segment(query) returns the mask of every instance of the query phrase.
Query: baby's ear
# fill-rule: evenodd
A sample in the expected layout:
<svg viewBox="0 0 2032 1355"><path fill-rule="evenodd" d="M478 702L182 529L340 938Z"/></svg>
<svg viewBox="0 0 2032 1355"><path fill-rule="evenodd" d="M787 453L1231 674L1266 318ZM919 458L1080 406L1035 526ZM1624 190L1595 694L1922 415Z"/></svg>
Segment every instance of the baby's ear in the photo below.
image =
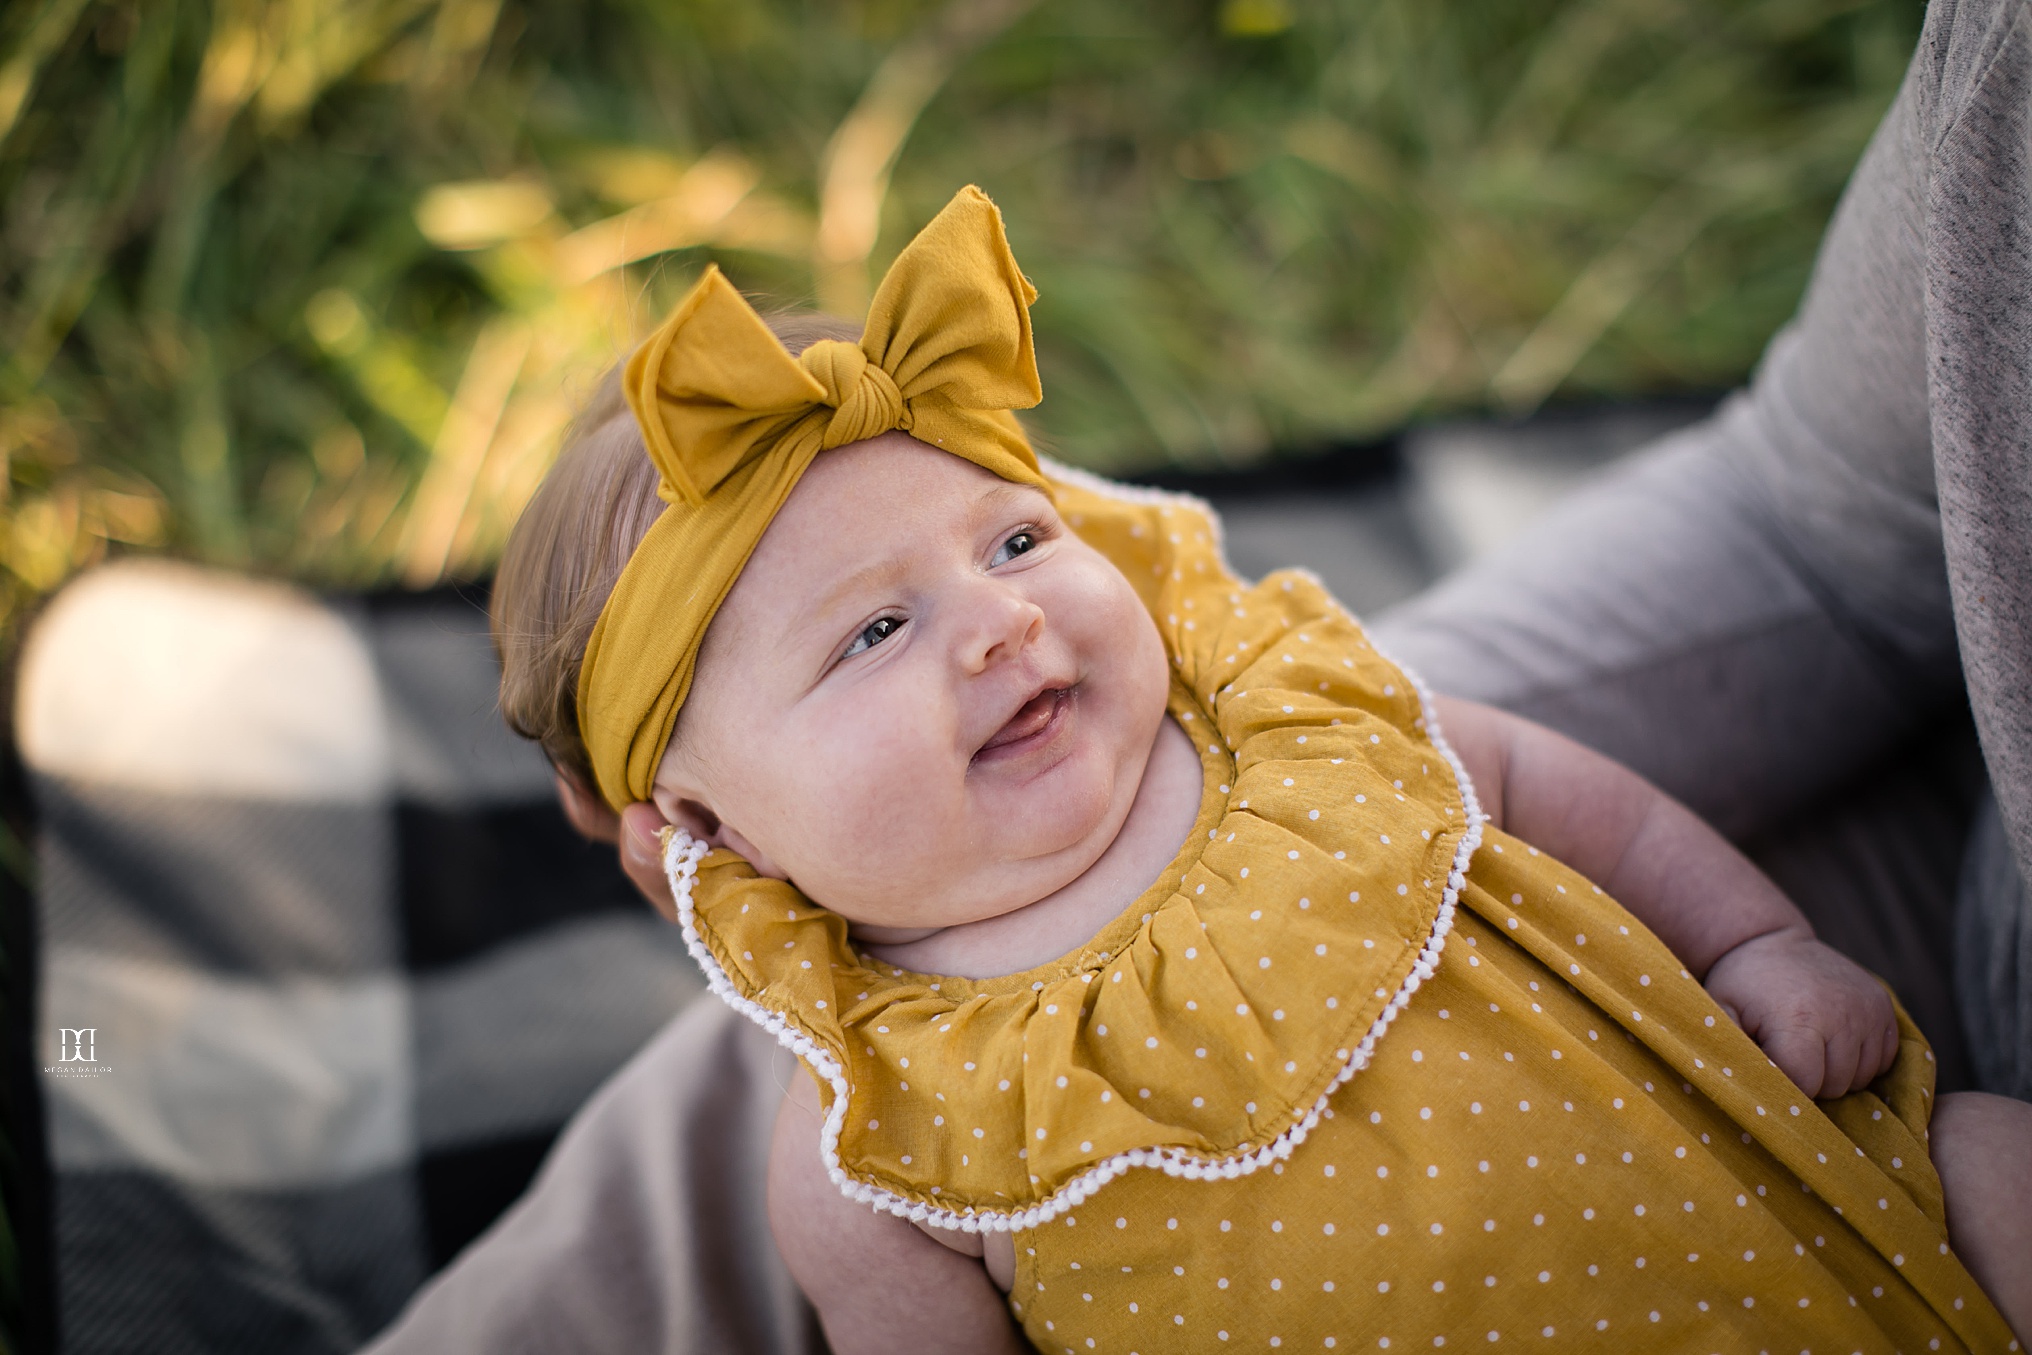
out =
<svg viewBox="0 0 2032 1355"><path fill-rule="evenodd" d="M682 829L691 836L716 847L724 845L719 839L722 827L720 820L707 806L696 800L685 798L673 790L659 787L653 791L652 801L668 823Z"/></svg>
<svg viewBox="0 0 2032 1355"><path fill-rule="evenodd" d="M788 880L787 874L740 832L727 824L703 801L687 797L679 786L659 782L652 792L653 803L667 821L714 848L730 850L742 856L765 878Z"/></svg>

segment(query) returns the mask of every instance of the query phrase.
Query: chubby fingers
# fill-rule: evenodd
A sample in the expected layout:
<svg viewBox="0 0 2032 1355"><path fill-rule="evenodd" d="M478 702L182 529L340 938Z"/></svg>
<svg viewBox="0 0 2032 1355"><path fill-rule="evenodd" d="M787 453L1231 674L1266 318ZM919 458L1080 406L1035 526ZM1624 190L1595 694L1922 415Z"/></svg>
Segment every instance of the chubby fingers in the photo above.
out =
<svg viewBox="0 0 2032 1355"><path fill-rule="evenodd" d="M1899 1052L1900 1034L1889 997L1879 990L1869 995L1852 1023L1830 1038L1830 1073L1821 1096L1838 1096L1867 1087L1891 1067ZM1834 1069L1833 1054L1838 1047L1853 1059L1844 1078Z"/></svg>
<svg viewBox="0 0 2032 1355"><path fill-rule="evenodd" d="M1865 1082L1873 1081L1888 1071L1895 1062L1901 1047L1902 1039L1894 1011L1886 1011L1876 1033L1874 1047L1876 1054L1874 1060L1866 1060L1865 1066L1868 1070Z"/></svg>
<svg viewBox="0 0 2032 1355"><path fill-rule="evenodd" d="M1750 1032L1774 1063L1810 1096L1820 1099L1836 1098L1867 1087L1892 1066L1899 1050L1899 1032L1889 998L1877 989L1827 1023L1808 1019L1785 1022L1770 1021Z"/></svg>
<svg viewBox="0 0 2032 1355"><path fill-rule="evenodd" d="M1859 1084L1858 1077L1871 1035L1841 1023L1826 1037L1821 1086L1813 1095L1825 1097L1841 1096Z"/></svg>
<svg viewBox="0 0 2032 1355"><path fill-rule="evenodd" d="M1830 1040L1819 1030L1808 1024L1771 1022L1760 1028L1746 1027L1746 1031L1755 1039L1775 1065L1810 1097L1821 1097L1830 1080L1830 1055L1838 1041Z"/></svg>
<svg viewBox="0 0 2032 1355"><path fill-rule="evenodd" d="M1875 979L1864 975L1864 981L1855 987L1837 1026L1835 1039L1841 1043L1846 1075L1830 1076L1822 1094L1833 1097L1866 1087L1885 1071L1895 1058L1898 1047L1898 1032L1891 998Z"/></svg>

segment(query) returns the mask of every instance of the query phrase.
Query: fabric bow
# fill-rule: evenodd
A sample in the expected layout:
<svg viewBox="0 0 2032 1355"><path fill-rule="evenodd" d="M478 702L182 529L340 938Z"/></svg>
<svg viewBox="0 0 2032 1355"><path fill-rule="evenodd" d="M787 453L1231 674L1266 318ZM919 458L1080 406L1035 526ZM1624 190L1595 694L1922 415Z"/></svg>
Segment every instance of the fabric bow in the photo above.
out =
<svg viewBox="0 0 2032 1355"><path fill-rule="evenodd" d="M751 553L803 473L820 452L898 429L1007 479L1046 487L1034 453L1011 412L1042 400L1027 306L1037 297L1008 248L999 212L979 188L968 186L900 253L876 292L859 344L825 339L793 357L714 266L624 367L624 391L661 480L658 492L668 505L630 557L591 634L578 681L579 724L602 797L615 808L650 798L654 775L692 681L699 643Z"/></svg>
<svg viewBox="0 0 2032 1355"><path fill-rule="evenodd" d="M1006 411L1034 406L1043 398L1034 359L1028 309L1036 295L1008 249L997 209L978 188L967 187L908 245L880 283L859 344L824 339L793 358L715 267L627 363L624 389L662 478L665 500L698 506L735 472L757 456L800 449L825 450L900 428L1008 477L1040 483L1034 454Z"/></svg>

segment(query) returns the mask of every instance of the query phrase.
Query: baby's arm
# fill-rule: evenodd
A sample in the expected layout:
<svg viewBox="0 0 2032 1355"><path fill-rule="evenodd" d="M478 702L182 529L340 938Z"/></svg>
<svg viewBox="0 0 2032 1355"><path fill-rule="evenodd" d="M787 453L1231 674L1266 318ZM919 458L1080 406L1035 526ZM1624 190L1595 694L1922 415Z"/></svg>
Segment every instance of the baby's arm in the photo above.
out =
<svg viewBox="0 0 2032 1355"><path fill-rule="evenodd" d="M1805 918L1753 864L1696 815L1625 767L1539 725L1475 703L1441 697L1435 703L1444 731L1468 770L1491 822L1555 856L1600 885L1663 940L1780 1068L1811 1096L1832 1097L1866 1085L1890 1066L1898 1049L1898 1031L1889 996L1864 970L1817 940Z"/></svg>
<svg viewBox="0 0 2032 1355"><path fill-rule="evenodd" d="M848 1200L828 1178L819 1147L822 1116L811 1080L800 1074L785 1097L773 1135L768 1172L768 1210L773 1235L791 1273L817 1311L834 1355L884 1355L891 1351L1014 1354L1028 1350L983 1262L940 1244L907 1221Z"/></svg>

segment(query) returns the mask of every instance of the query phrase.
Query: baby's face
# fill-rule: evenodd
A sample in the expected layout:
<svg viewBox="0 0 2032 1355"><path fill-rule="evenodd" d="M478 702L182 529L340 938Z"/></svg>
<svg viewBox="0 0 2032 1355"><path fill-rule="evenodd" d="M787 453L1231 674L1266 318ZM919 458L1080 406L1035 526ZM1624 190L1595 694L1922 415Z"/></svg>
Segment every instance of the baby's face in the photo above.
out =
<svg viewBox="0 0 2032 1355"><path fill-rule="evenodd" d="M1120 571L1066 529L1044 495L894 432L820 455L776 518L707 633L692 691L656 782L656 803L676 822L695 803L720 819L720 840L849 920L882 928L942 927L999 915L1042 898L1082 874L1111 843L1129 811L1166 706L1169 667L1155 626Z"/></svg>

